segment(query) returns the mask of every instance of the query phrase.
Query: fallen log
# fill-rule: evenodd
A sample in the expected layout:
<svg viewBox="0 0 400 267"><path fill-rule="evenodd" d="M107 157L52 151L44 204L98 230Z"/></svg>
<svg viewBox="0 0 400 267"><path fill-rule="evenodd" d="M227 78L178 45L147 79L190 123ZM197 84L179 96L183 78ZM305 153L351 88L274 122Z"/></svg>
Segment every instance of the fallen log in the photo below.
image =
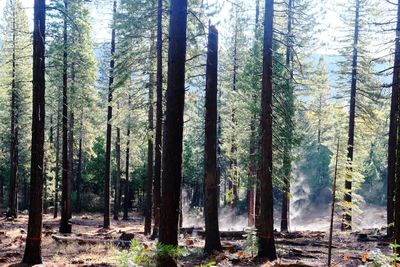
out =
<svg viewBox="0 0 400 267"><path fill-rule="evenodd" d="M247 234L245 231L220 231L220 237L223 238L228 238L238 240L243 240ZM200 236L204 238L205 236L205 231L203 230L199 231L193 231L196 233Z"/></svg>
<svg viewBox="0 0 400 267"><path fill-rule="evenodd" d="M63 243L77 243L80 245L86 245L107 244L114 245L116 246L126 248L130 246L131 242L129 241L121 240L101 239L84 238L80 237L74 237L66 236L52 235L52 237L56 242Z"/></svg>

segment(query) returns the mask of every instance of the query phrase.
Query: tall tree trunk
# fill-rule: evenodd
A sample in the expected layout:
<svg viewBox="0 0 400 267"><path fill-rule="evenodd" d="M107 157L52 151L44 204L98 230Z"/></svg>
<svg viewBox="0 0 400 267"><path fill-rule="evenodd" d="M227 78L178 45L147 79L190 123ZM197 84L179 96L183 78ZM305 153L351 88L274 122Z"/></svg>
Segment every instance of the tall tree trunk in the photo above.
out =
<svg viewBox="0 0 400 267"><path fill-rule="evenodd" d="M0 175L0 214L3 207L4 203L4 179L2 175Z"/></svg>
<svg viewBox="0 0 400 267"><path fill-rule="evenodd" d="M182 175L182 163L183 117L185 97L185 68L186 46L187 8L188 0L171 0L170 11L170 25L169 36L168 67L167 97L164 142L162 158L163 162L162 183L162 192L160 230L160 236L159 240L161 244L178 246L178 239L179 203L180 199ZM176 266L176 264L170 256L166 255L160 258L157 265L165 267Z"/></svg>
<svg viewBox="0 0 400 267"><path fill-rule="evenodd" d="M389 237L393 236L394 230L393 224L394 220L395 183L396 179L396 143L398 142L397 137L397 118L399 114L399 110L398 108L399 104L398 100L400 87L400 2L399 0L397 14L398 18L396 30L396 35L395 54L394 61L393 78L392 93L391 102L390 121L390 125L388 147L388 159L387 194L387 233Z"/></svg>
<svg viewBox="0 0 400 267"><path fill-rule="evenodd" d="M155 239L158 235L160 223L160 215L161 193L161 175L162 153L162 131L163 109L163 71L162 64L163 66L162 51L163 42L162 37L162 16L163 4L162 0L158 0L157 21L157 79L157 85L156 94L157 98L156 109L156 119L155 142L155 157L153 189L154 211L154 222L152 238Z"/></svg>
<svg viewBox="0 0 400 267"><path fill-rule="evenodd" d="M56 218L58 217L58 213L59 195L59 182L60 164L59 160L60 148L60 109L62 102L59 97L59 100L57 114L57 125L56 142L55 146L56 150L56 162L55 179L55 183L54 202L54 212L53 217Z"/></svg>
<svg viewBox="0 0 400 267"><path fill-rule="evenodd" d="M147 172L146 189L145 212L145 220L144 235L151 235L152 208L152 197L153 173L154 151L153 139L154 135L154 120L153 122L154 114L153 106L154 98L153 86L154 84L154 76L151 70L149 81L148 95L149 93L148 114L148 143ZM154 50L154 43L153 41L150 51L153 52Z"/></svg>
<svg viewBox="0 0 400 267"><path fill-rule="evenodd" d="M106 146L106 161L105 166L104 189L104 217L103 228L110 228L110 180L111 158L111 148L112 126L112 111L113 91L114 73L115 61L114 57L115 51L116 34L115 23L116 16L117 4L116 0L114 0L113 7L113 22L111 44L111 49L110 72L109 82L108 105L107 123Z"/></svg>
<svg viewBox="0 0 400 267"><path fill-rule="evenodd" d="M352 229L352 180L353 178L351 173L353 169L352 167L353 161L354 144L355 124L356 95L357 89L357 76L358 54L359 30L359 22L360 0L356 0L355 24L354 33L353 56L352 68L351 79L351 92L349 118L349 126L348 137L347 154L348 164L346 176L344 201L348 203L350 207L345 208L343 218L342 229L343 231Z"/></svg>
<svg viewBox="0 0 400 267"><path fill-rule="evenodd" d="M397 105L396 110L397 136L396 140L397 144L395 148L396 153L395 156L395 176L393 181L394 189L394 224L395 244L400 244L400 126L400 116L398 111L400 110L400 95L398 91L400 87L400 0L399 0L397 6L398 10L397 17L395 57L393 76L393 93L396 91L397 100L396 98L395 101ZM400 247L396 247L396 251L397 255L400 255ZM394 101L393 97L391 101Z"/></svg>
<svg viewBox="0 0 400 267"><path fill-rule="evenodd" d="M126 150L126 158L125 175L125 179L124 206L124 211L123 218L124 220L128 220L129 199L129 180L130 170L129 166L130 162L130 125L131 121L130 120L131 100L131 97L129 94L128 107L129 110L127 127L127 132L126 139L127 137Z"/></svg>
<svg viewBox="0 0 400 267"><path fill-rule="evenodd" d="M222 251L219 232L218 211L218 201L217 160L217 119L218 113L217 108L218 64L218 30L213 26L209 26L207 62L206 81L205 111L206 115L205 120L205 190L205 206L204 204L205 212L205 251L207 254L211 254L215 251Z"/></svg>
<svg viewBox="0 0 400 267"><path fill-rule="evenodd" d="M68 160L69 164L68 167L68 171L69 181L68 179L69 184L68 189L70 190L68 193L69 197L68 212L68 216L70 220L72 217L72 193L73 189L74 165L74 161L73 156L74 152L74 114L71 110L70 115L69 125L68 150Z"/></svg>
<svg viewBox="0 0 400 267"><path fill-rule="evenodd" d="M256 207L257 187L259 187L257 183L257 143L257 126L256 128L257 115L255 111L253 113L250 124L251 133L250 140L249 158L250 160L249 174L248 195L248 226L255 226ZM253 48L254 57L258 54L259 48L258 44L259 34L259 25L260 5L260 1L256 0L255 33L255 40ZM253 92L253 99L254 103L257 103L257 94Z"/></svg>
<svg viewBox="0 0 400 267"><path fill-rule="evenodd" d="M78 160L77 172L76 185L76 193L77 191L76 200L76 212L79 213L81 212L81 188L82 174L83 154L82 148L83 142L83 137L82 133L81 131L79 141ZM82 132L82 119L81 121L81 130Z"/></svg>
<svg viewBox="0 0 400 267"><path fill-rule="evenodd" d="M64 44L63 49L63 101L63 107L62 111L63 115L63 127L62 135L63 139L62 146L62 201L61 212L60 233L71 233L72 229L72 225L69 219L70 202L71 194L70 196L71 189L69 188L71 184L70 182L69 167L70 164L68 154L68 96L67 92L68 75L67 71L68 69L68 55L67 51L68 47L67 19L68 5L68 0L64 0L64 25L63 40Z"/></svg>
<svg viewBox="0 0 400 267"><path fill-rule="evenodd" d="M273 39L273 32L274 0L265 0L264 42L263 61L263 74L262 91L260 129L261 127L261 153L260 170L261 192L263 192L260 197L260 223L258 231L258 239L259 247L258 256L272 261L276 259L276 253L274 237L273 204L272 168L272 121L273 69L273 49L272 45Z"/></svg>
<svg viewBox="0 0 400 267"><path fill-rule="evenodd" d="M18 180L18 132L19 102L17 89L16 82L16 30L16 3L13 1L11 2L13 15L12 16L12 26L13 24L12 35L12 76L11 99L11 131L10 136L11 138L10 157L11 166L10 173L9 204L9 208L7 213L7 217L17 218Z"/></svg>
<svg viewBox="0 0 400 267"><path fill-rule="evenodd" d="M116 171L115 186L115 190L114 207L113 216L114 220L118 220L119 218L120 204L120 198L121 170L121 150L120 129L121 128L117 127L116 146L115 145L116 157Z"/></svg>
<svg viewBox="0 0 400 267"><path fill-rule="evenodd" d="M232 208L236 207L238 199L238 187L239 183L238 179L238 175L237 148L236 139L235 135L237 134L235 129L237 124L236 115L236 109L237 108L233 107L231 117L233 128L233 133L231 142L232 142L231 146L230 171L230 180L228 184L229 186L230 193L232 193L233 199L231 206ZM238 70L237 45L237 36L238 34L237 23L236 21L235 30L234 43L233 66L233 77L232 86L233 92L237 92L237 74Z"/></svg>
<svg viewBox="0 0 400 267"><path fill-rule="evenodd" d="M34 0L34 21L33 44L33 97L32 128L31 163L30 201L28 227L28 231L26 239L26 245L24 255L22 262L25 264L33 265L42 263L41 254L42 213L43 176L44 141L45 99L45 26L46 9L45 0Z"/></svg>
<svg viewBox="0 0 400 267"><path fill-rule="evenodd" d="M293 97L293 81L292 58L292 32L293 10L294 0L288 0L288 19L286 41L286 67L289 71L289 76L287 82L287 90L285 90L286 98L286 103L288 107L285 115L286 117L285 122L285 131L287 131L286 135L284 138L283 160L284 180L283 192L282 196L281 227L281 232L287 232L289 223L290 191L291 170L292 166L291 153L293 138L293 115L292 113L294 108Z"/></svg>

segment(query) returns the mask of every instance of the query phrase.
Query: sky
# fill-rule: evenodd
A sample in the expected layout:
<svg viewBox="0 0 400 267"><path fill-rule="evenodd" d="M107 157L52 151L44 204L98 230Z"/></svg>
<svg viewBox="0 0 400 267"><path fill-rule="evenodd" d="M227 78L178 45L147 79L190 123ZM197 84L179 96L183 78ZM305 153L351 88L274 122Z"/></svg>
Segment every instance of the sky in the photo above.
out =
<svg viewBox="0 0 400 267"><path fill-rule="evenodd" d="M329 0L331 1L321 0L316 3L315 9L321 12L325 12L324 16L320 16L317 27L322 30L319 36L319 42L326 45L320 47L316 53L321 54L333 55L338 53L337 44L337 40L344 34L338 29L343 26L337 6L349 0ZM111 7L112 1L101 1L103 4L98 4L99 8L95 6L91 9L93 21L93 37L96 43L99 43L109 41L111 35L109 27L111 16ZM232 4L230 4L236 0L205 0L211 3L217 3L222 6L220 13L216 14L211 20L212 23L219 25L220 34L223 39L226 34L224 24L229 18L229 14ZM33 0L21 0L29 17L33 18ZM7 0L0 0L0 15L4 14L2 13ZM110 3L108 8L104 7L104 2L105 3ZM251 13L254 8L249 5L248 7Z"/></svg>

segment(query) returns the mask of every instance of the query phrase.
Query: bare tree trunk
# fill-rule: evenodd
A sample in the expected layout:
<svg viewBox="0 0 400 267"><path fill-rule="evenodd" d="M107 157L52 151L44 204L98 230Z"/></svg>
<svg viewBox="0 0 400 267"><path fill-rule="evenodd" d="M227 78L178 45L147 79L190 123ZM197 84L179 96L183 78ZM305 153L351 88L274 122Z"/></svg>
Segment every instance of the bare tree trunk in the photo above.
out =
<svg viewBox="0 0 400 267"><path fill-rule="evenodd" d="M259 247L258 256L272 261L277 258L276 253L274 237L273 214L273 206L272 165L272 121L273 69L273 49L272 45L273 39L273 32L274 0L265 0L264 42L263 61L263 75L261 109L262 109L260 122L261 134L261 156L259 178L261 182L260 211L260 223L258 231L258 239Z"/></svg>
<svg viewBox="0 0 400 267"><path fill-rule="evenodd" d="M154 135L154 107L153 109L154 101L154 84L155 80L153 72L153 64L150 64L150 72L148 92L149 101L148 106L148 143L147 172L146 189L145 212L145 220L144 235L151 235L152 213L152 201L153 185L154 151L154 145L153 141ZM152 41L150 49L150 54L153 55L155 48L155 43L154 41L156 33L152 32Z"/></svg>
<svg viewBox="0 0 400 267"><path fill-rule="evenodd" d="M130 170L129 166L130 162L130 122L131 124L130 118L130 114L128 114L127 138L126 151L126 158L125 177L125 183L124 202L124 211L123 218L124 220L128 220L129 199L129 180ZM130 111L131 108L131 97L129 94L128 107Z"/></svg>
<svg viewBox="0 0 400 267"><path fill-rule="evenodd" d="M218 30L213 26L209 27L208 43L207 66L206 77L207 83L205 101L205 111L206 115L205 120L205 201L205 249L204 249L207 254L211 254L215 251L221 251L222 249L219 232L218 211L218 198L217 163L217 119L218 113L217 108L218 64Z"/></svg>
<svg viewBox="0 0 400 267"><path fill-rule="evenodd" d="M33 265L42 263L41 254L42 213L43 176L44 141L45 99L45 27L46 9L45 0L34 0L34 21L33 44L33 97L32 130L31 165L30 200L28 230L24 255L22 262L25 264Z"/></svg>
<svg viewBox="0 0 400 267"><path fill-rule="evenodd" d="M59 97L59 100L57 114L57 125L56 142L55 146L56 150L56 162L55 179L55 183L54 202L54 213L53 217L56 218L58 217L58 213L59 195L59 183L60 163L59 161L60 147L60 107L62 102Z"/></svg>
<svg viewBox="0 0 400 267"><path fill-rule="evenodd" d="M332 204L331 209L330 228L329 236L328 257L328 267L331 267L332 244L333 236L333 231L334 215L336 196L336 188L337 176L338 164L339 152L340 144L340 140L338 137L337 149L336 154L335 171L332 188Z"/></svg>
<svg viewBox="0 0 400 267"><path fill-rule="evenodd" d="M348 164L345 185L345 190L344 201L351 205L352 203L352 180L353 178L351 173L353 169L352 167L353 161L354 144L355 122L356 99L357 85L357 76L358 54L359 26L359 22L360 0L356 0L355 26L354 31L353 57L352 68L351 92L350 105L349 126L348 139L347 154ZM343 218L342 231L351 230L352 228L352 209L350 205L348 208L345 208Z"/></svg>
<svg viewBox="0 0 400 267"><path fill-rule="evenodd" d="M393 228L394 218L395 185L396 177L396 143L398 142L397 137L397 126L398 128L397 119L399 111L398 107L399 103L398 101L400 86L400 6L400 0L398 6L398 12L397 14L398 18L396 32L396 42L394 64L393 74L392 95L391 100L390 123L389 137L388 148L388 167L387 190L387 234L390 238L394 233L394 226Z"/></svg>
<svg viewBox="0 0 400 267"><path fill-rule="evenodd" d="M115 61L114 57L115 51L116 33L115 24L117 4L116 0L114 0L113 7L113 24L112 28L111 49L110 73L109 82L108 105L107 125L106 144L106 160L105 167L104 190L104 217L103 228L110 228L110 180L111 158L111 148L112 126L112 111L113 91L114 73Z"/></svg>
<svg viewBox="0 0 400 267"><path fill-rule="evenodd" d="M231 207L234 208L236 207L238 199L238 186L239 184L237 167L238 169L237 154L237 146L236 141L235 134L237 134L235 128L237 124L236 115L236 109L235 106L232 110L231 118L232 124L234 128L231 142L232 142L231 148L230 171L230 180L228 184L233 197L233 202L231 203ZM233 62L233 77L232 88L235 93L237 90L237 74L238 70L237 45L237 38L238 32L237 25L235 25L234 47Z"/></svg>
<svg viewBox="0 0 400 267"><path fill-rule="evenodd" d="M400 95L397 91L397 100L396 98L397 106L396 122L397 124L397 139L395 159L395 168L394 191L394 232L395 238L394 243L398 245L400 242L400 126L400 115L397 113L400 109ZM400 17L400 0L399 0L397 5L398 11L397 16L397 20L395 52L395 57L393 77L393 91L399 90L400 86L399 82L400 80ZM396 254L400 256L400 247L396 246ZM397 259L397 263L399 262Z"/></svg>
<svg viewBox="0 0 400 267"><path fill-rule="evenodd" d="M67 72L68 68L68 55L67 51L68 47L67 19L68 5L68 0L64 0L64 31L63 36L64 40L63 63L63 109L63 128L63 135L62 152L62 201L61 212L60 233L71 233L72 229L72 225L69 219L70 202L71 194L70 196L71 189L69 188L71 184L70 182L69 167L70 164L68 154L68 96L67 92L68 74Z"/></svg>
<svg viewBox="0 0 400 267"><path fill-rule="evenodd" d="M70 190L68 193L69 197L68 212L68 216L70 220L72 217L72 195L73 187L74 167L74 161L73 156L74 152L74 114L71 110L70 114L69 127L68 148L68 161L69 163L68 168L69 184L68 189Z"/></svg>
<svg viewBox="0 0 400 267"><path fill-rule="evenodd" d="M82 173L83 155L82 149L83 137L81 132L80 134L79 142L78 159L77 173L76 186L76 190L77 194L76 199L76 212L79 213L81 212L81 187ZM81 130L82 132L82 120L81 122Z"/></svg>
<svg viewBox="0 0 400 267"><path fill-rule="evenodd" d="M163 161L162 186L161 216L160 225L160 236L159 240L161 244L177 246L178 242L179 203L180 199L182 175L182 163L183 117L185 97L185 68L186 46L187 10L187 0L171 0L170 11L170 21L168 63L168 77L166 114L163 153L162 157ZM159 258L158 265L164 267L177 266L173 259L168 255Z"/></svg>
<svg viewBox="0 0 400 267"><path fill-rule="evenodd" d="M156 111L156 124L155 147L155 155L154 178L153 192L154 208L154 222L152 238L154 239L158 236L160 221L160 214L161 192L161 175L162 153L162 131L163 109L163 89L162 48L163 44L162 35L162 13L163 5L162 0L158 0L157 21L157 87L156 92L157 96Z"/></svg>
<svg viewBox="0 0 400 267"><path fill-rule="evenodd" d="M120 204L120 198L121 168L121 147L120 142L121 144L120 135L120 129L121 128L117 127L116 146L115 150L116 156L116 169L115 188L114 209L113 216L114 220L118 220L119 218Z"/></svg>
<svg viewBox="0 0 400 267"><path fill-rule="evenodd" d="M16 81L16 18L16 3L13 1L11 2L13 15L12 16L12 26L13 24L12 37L13 41L12 48L12 77L11 100L11 127L10 140L11 144L10 151L10 160L11 164L10 175L9 202L9 208L7 213L7 217L17 218L18 184L18 135L19 103L19 98L17 90Z"/></svg>

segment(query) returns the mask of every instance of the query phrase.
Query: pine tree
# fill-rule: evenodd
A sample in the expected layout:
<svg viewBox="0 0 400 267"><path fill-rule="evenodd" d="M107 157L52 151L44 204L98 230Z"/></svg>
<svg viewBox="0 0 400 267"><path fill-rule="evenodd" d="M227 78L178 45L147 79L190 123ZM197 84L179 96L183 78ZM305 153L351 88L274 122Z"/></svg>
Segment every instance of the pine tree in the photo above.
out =
<svg viewBox="0 0 400 267"><path fill-rule="evenodd" d="M45 59L45 41L46 31L45 32L46 11L45 0L35 0L34 5L34 22L33 45L33 98L32 131L31 173L30 194L30 202L28 228L25 251L22 262L25 264L33 265L42 263L41 254L42 209L43 177L44 136L45 102Z"/></svg>

